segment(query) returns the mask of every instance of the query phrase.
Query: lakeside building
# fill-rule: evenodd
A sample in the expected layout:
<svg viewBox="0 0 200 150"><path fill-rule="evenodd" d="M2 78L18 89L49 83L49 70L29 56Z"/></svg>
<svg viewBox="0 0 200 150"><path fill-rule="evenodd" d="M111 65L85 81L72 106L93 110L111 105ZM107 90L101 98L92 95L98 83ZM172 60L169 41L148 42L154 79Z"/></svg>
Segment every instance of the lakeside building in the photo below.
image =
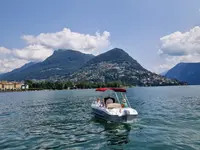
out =
<svg viewBox="0 0 200 150"><path fill-rule="evenodd" d="M25 83L19 82L14 82L0 81L0 91L13 90L22 90L23 89L24 90L29 88L28 85L23 84Z"/></svg>

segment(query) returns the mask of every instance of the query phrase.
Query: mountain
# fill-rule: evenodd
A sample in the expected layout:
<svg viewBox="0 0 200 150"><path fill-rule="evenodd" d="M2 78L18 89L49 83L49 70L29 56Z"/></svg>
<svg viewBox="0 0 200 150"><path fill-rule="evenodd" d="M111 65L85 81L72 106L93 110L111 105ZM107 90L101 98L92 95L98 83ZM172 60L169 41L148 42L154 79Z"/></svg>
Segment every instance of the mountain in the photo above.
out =
<svg viewBox="0 0 200 150"><path fill-rule="evenodd" d="M19 68L15 69L12 71L8 73L0 74L0 79L4 79L7 80L7 77L11 77L16 75L15 74L19 73L25 69L37 63L35 62L30 62L26 64Z"/></svg>
<svg viewBox="0 0 200 150"><path fill-rule="evenodd" d="M165 76L168 71L168 70L161 73L160 74L160 75Z"/></svg>
<svg viewBox="0 0 200 150"><path fill-rule="evenodd" d="M89 54L85 54L78 51L72 50L57 50L52 55L42 62L34 64L27 64L24 66L20 68L4 74L0 76L0 80L6 80L10 81L14 80L19 81L29 79L43 79L56 78L56 76L60 76L67 75L73 72L78 69L85 63L94 57L93 55Z"/></svg>
<svg viewBox="0 0 200 150"><path fill-rule="evenodd" d="M30 62L26 64L19 68L15 69L9 73L15 74L14 73L20 72L25 69L37 63L35 62Z"/></svg>
<svg viewBox="0 0 200 150"><path fill-rule="evenodd" d="M176 79L180 81L184 81L188 83L188 84L195 85L199 85L200 83L200 63L180 63L176 65L176 66L169 70L165 76L172 79Z"/></svg>
<svg viewBox="0 0 200 150"><path fill-rule="evenodd" d="M151 72L142 67L142 66L127 53L123 50L118 48L114 48L114 49L99 55L95 57L95 56L89 54L85 54L78 51L72 50L59 50L55 51L52 55L42 62L36 63L29 63L20 68L14 70L8 73L6 73L0 76L0 80L16 81L20 81L30 79L42 80L44 79L56 81L54 80L66 80L76 82L83 82L87 81L92 82L109 82L118 81L125 85L172 85L183 84L175 80L169 79Z"/></svg>
<svg viewBox="0 0 200 150"><path fill-rule="evenodd" d="M117 48L116 48L104 53L99 55L95 57L89 61L78 70L71 74L67 79L74 82L82 82L86 81L95 82L106 82L119 81L127 85L168 85L179 84L179 82L175 80L171 80L151 72L142 67L139 63L130 56L124 50Z"/></svg>

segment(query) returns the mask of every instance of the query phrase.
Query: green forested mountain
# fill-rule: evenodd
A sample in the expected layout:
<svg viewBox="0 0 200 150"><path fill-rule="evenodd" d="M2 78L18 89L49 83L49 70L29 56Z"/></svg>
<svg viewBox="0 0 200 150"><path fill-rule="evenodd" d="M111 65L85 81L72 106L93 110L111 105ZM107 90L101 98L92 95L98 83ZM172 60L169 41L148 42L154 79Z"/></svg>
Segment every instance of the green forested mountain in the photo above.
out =
<svg viewBox="0 0 200 150"><path fill-rule="evenodd" d="M123 50L118 48L113 48L115 49L110 50L95 57L95 56L89 54L85 54L78 51L72 50L59 50L55 51L52 55L42 62L34 64L32 63L24 66L11 72L4 74L0 76L0 80L10 80L8 81L16 80L14 81L30 80L34 79L39 80L64 81L75 83L110 83L116 82L125 85L160 85L176 85L181 83L176 80L171 80L151 72L142 67L139 63Z"/></svg>
<svg viewBox="0 0 200 150"><path fill-rule="evenodd" d="M52 55L42 62L37 63L24 68L23 67L12 71L13 72L6 73L0 76L0 80L7 80L11 81L15 80L18 81L30 79L43 79L56 78L56 76L60 76L65 75L65 76L80 68L83 64L95 56L88 54L84 54L78 51L70 50L57 50Z"/></svg>
<svg viewBox="0 0 200 150"><path fill-rule="evenodd" d="M78 70L72 74L68 77L65 77L69 80L73 82L107 82L120 81L122 84L127 85L174 85L179 84L179 82L175 80L171 80L151 72L142 67L139 63L130 56L124 50L117 48L116 48L104 53L99 55L95 57L89 61Z"/></svg>

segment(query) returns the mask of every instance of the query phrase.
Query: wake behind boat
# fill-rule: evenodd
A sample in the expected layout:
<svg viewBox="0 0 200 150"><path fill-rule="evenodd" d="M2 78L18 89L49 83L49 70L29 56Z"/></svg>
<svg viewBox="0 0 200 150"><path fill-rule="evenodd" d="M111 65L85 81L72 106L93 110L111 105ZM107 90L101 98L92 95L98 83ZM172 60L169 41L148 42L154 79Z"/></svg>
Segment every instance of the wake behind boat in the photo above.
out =
<svg viewBox="0 0 200 150"><path fill-rule="evenodd" d="M109 121L114 122L132 122L137 115L138 115L138 113L135 109L131 108L131 106L126 96L126 90L122 88L97 88L96 91L100 92L104 92L98 97L100 97L91 104L92 112L96 117Z"/></svg>

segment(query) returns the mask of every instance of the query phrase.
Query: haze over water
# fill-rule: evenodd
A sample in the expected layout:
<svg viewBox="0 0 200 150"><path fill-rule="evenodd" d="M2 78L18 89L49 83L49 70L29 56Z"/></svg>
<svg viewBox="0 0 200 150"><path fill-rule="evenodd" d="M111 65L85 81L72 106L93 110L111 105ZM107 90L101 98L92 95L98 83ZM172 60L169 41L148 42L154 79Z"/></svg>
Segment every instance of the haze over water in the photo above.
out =
<svg viewBox="0 0 200 150"><path fill-rule="evenodd" d="M113 124L98 120L92 117L90 105L93 99L97 94L94 90L54 91L15 92L11 93L0 93L0 149L58 149L107 149L115 149L148 150L146 149L161 150L181 149L188 150L200 150L200 86L186 86L184 87L160 87L136 88L128 89L127 96L133 108L137 110L139 114L134 123L130 124Z"/></svg>

